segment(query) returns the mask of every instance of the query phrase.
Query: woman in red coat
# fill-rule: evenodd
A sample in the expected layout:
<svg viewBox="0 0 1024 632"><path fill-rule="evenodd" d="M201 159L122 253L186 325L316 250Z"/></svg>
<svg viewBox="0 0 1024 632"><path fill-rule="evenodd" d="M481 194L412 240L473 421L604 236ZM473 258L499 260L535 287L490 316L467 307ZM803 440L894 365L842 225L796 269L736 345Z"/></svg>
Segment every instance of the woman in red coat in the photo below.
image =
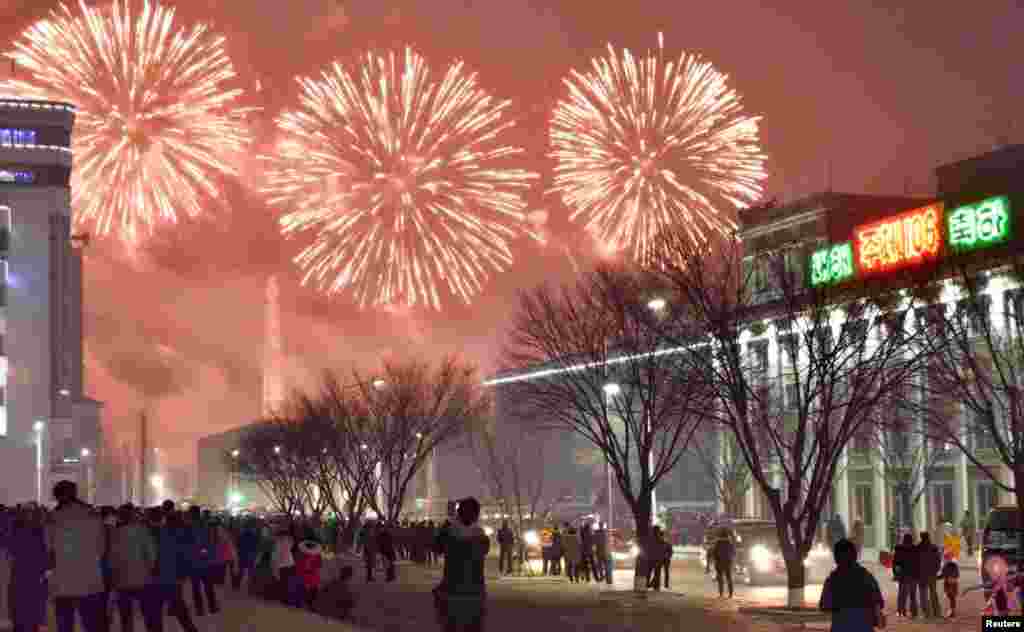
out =
<svg viewBox="0 0 1024 632"><path fill-rule="evenodd" d="M312 611L320 588L322 560L322 548L320 544L312 540L304 540L299 544L295 562L296 574L301 581L306 605Z"/></svg>

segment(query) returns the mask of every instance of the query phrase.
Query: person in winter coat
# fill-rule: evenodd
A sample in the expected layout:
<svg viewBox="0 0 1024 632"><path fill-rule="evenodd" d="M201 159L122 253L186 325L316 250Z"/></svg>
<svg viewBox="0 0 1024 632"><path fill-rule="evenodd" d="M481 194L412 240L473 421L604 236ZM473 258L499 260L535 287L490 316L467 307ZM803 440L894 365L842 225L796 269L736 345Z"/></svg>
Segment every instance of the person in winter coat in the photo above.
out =
<svg viewBox="0 0 1024 632"><path fill-rule="evenodd" d="M289 602L291 589L294 584L295 570L295 561L293 553L295 546L295 540L290 531L287 527L283 526L278 528L273 540L273 546L271 558L271 568L274 577L277 581L281 598L285 603Z"/></svg>
<svg viewBox="0 0 1024 632"><path fill-rule="evenodd" d="M921 610L926 617L939 617L940 607L936 584L941 566L941 551L932 543L930 535L927 531L923 531L917 548L917 580Z"/></svg>
<svg viewBox="0 0 1024 632"><path fill-rule="evenodd" d="M499 573L504 574L512 574L512 555L515 538L507 520L504 520L501 527L498 532L497 537L499 548Z"/></svg>
<svg viewBox="0 0 1024 632"><path fill-rule="evenodd" d="M562 538L562 549L566 564L566 574L571 583L577 583L579 579L578 576L579 567L582 559L581 544L578 534L574 528L567 528L565 533Z"/></svg>
<svg viewBox="0 0 1024 632"><path fill-rule="evenodd" d="M733 598L733 566L735 558L735 548L730 531L723 527L719 532L717 540L712 551L720 598L724 596L726 584L729 598Z"/></svg>
<svg viewBox="0 0 1024 632"><path fill-rule="evenodd" d="M11 570L9 589L10 616L14 632L36 632L47 623L47 600L48 586L46 574L49 563L42 511L34 504L16 515L9 531L6 545L10 554Z"/></svg>
<svg viewBox="0 0 1024 632"><path fill-rule="evenodd" d="M378 552L384 560L386 569L386 582L392 582L396 580L396 551L393 531L391 526L383 523L378 525L376 535Z"/></svg>
<svg viewBox="0 0 1024 632"><path fill-rule="evenodd" d="M829 522L827 530L827 536L830 547L834 547L839 540L846 538L846 529L841 517L837 512Z"/></svg>
<svg viewBox="0 0 1024 632"><path fill-rule="evenodd" d="M237 547L234 534L223 524L214 522L214 537L218 551L217 559L223 566L218 572L218 583L222 584L226 583L228 577L233 578L237 574L238 560L238 556Z"/></svg>
<svg viewBox="0 0 1024 632"><path fill-rule="evenodd" d="M484 564L490 548L490 540L478 523L480 508L479 502L473 497L458 501L457 520L443 537L441 543L444 553L444 569L441 583L433 590L439 621L444 632L482 632L486 608L486 590Z"/></svg>
<svg viewBox="0 0 1024 632"><path fill-rule="evenodd" d="M651 545L651 558L650 563L652 564L648 587L656 590L660 590L662 581L664 582L664 588L669 589L669 579L670 565L673 551L671 545L666 538L664 532L660 527L656 526L654 529L654 534Z"/></svg>
<svg viewBox="0 0 1024 632"><path fill-rule="evenodd" d="M376 523L369 522L363 526L361 532L361 544L362 552L366 569L366 582L374 582L374 572L377 561L378 547L377 527Z"/></svg>
<svg viewBox="0 0 1024 632"><path fill-rule="evenodd" d="M564 535L557 526L553 529L552 538L552 544L550 553L551 557L551 575L561 575L562 569L562 559L564 555L564 550L562 540Z"/></svg>
<svg viewBox="0 0 1024 632"><path fill-rule="evenodd" d="M156 569L150 587L158 603L161 615L158 632L162 630L164 610L176 618L183 632L197 632L188 606L185 602L183 584L188 574L186 557L188 553L182 543L184 524L179 513L172 511L168 512L158 509L149 511L149 521L153 530L157 553Z"/></svg>
<svg viewBox="0 0 1024 632"><path fill-rule="evenodd" d="M878 584L873 575L857 562L858 552L854 542L844 539L836 543L833 548L834 556L837 567L828 577L823 587L819 604L820 610L832 613L831 632L872 632L875 627L884 627L884 600Z"/></svg>
<svg viewBox="0 0 1024 632"><path fill-rule="evenodd" d="M260 535L256 524L251 520L245 522L242 526L238 537L237 552L237 566L232 579L233 588L239 591L244 578L251 573L259 556L261 547Z"/></svg>
<svg viewBox="0 0 1024 632"><path fill-rule="evenodd" d="M612 575L611 571L612 567L608 549L608 531L602 526L593 534L594 550L595 555L594 560L594 573L595 581L606 581L608 585L612 583Z"/></svg>
<svg viewBox="0 0 1024 632"><path fill-rule="evenodd" d="M302 583L304 603L312 611L321 587L321 574L323 549L319 543L308 538L300 543L295 557L296 565L296 572Z"/></svg>
<svg viewBox="0 0 1024 632"><path fill-rule="evenodd" d="M189 576L196 616L203 617L208 609L211 614L216 614L220 610L215 588L213 574L216 564L216 548L209 525L204 522L199 506L192 505L186 517L185 539L190 547L188 559L189 565ZM203 602L204 592L207 603Z"/></svg>
<svg viewBox="0 0 1024 632"><path fill-rule="evenodd" d="M581 565L580 574L584 582L590 582L592 572L596 580L596 576L594 556L594 542L590 524L583 524L580 530L581 556Z"/></svg>
<svg viewBox="0 0 1024 632"><path fill-rule="evenodd" d="M956 618L956 613L957 595L959 591L959 581L960 575L959 566L955 560L949 559L943 566L941 573L944 586L944 591L946 595L950 606L948 618Z"/></svg>
<svg viewBox="0 0 1024 632"><path fill-rule="evenodd" d="M122 632L134 632L135 603L139 606L147 632L155 632L162 622L162 615L159 602L154 593L148 586L156 568L157 548L149 528L136 520L134 507L128 503L119 509L119 525L111 534L109 555L113 581L113 587L116 592Z"/></svg>
<svg viewBox="0 0 1024 632"><path fill-rule="evenodd" d="M916 617L918 612L917 590L918 564L918 558L912 535L908 533L904 535L902 543L895 547L893 561L893 569L894 577L898 583L897 608L897 616L908 617L908 599L909 601L909 617Z"/></svg>
<svg viewBox="0 0 1024 632"><path fill-rule="evenodd" d="M47 543L54 566L50 580L50 590L54 599L58 632L74 631L75 613L79 615L85 632L108 632L109 626L101 564L106 544L104 528L101 518L93 513L90 507L78 499L77 484L64 480L56 484L53 491L57 506L53 512L47 535Z"/></svg>

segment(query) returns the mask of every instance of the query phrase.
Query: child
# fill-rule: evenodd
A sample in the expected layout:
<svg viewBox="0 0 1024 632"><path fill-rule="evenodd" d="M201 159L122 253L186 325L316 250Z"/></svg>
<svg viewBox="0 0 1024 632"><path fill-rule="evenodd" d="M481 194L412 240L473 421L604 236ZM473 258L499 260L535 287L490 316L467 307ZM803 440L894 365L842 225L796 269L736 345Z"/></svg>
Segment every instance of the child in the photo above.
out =
<svg viewBox="0 0 1024 632"><path fill-rule="evenodd" d="M945 593L949 602L950 608L948 617L953 619L956 615L956 602L959 585L959 578L960 574L958 565L953 559L949 559L942 568L940 576L943 580Z"/></svg>

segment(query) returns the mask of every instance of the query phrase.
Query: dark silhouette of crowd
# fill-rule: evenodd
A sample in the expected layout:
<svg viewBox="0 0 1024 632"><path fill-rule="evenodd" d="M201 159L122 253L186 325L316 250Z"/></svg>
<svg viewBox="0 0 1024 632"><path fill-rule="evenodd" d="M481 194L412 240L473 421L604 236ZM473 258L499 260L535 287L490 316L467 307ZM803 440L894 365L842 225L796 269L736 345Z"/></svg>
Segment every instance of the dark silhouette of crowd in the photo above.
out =
<svg viewBox="0 0 1024 632"><path fill-rule="evenodd" d="M0 544L9 559L11 572L7 588L8 615L16 632L36 632L47 624L47 601L53 601L57 632L74 632L77 623L84 632L107 632L116 616L123 631L133 632L139 617L146 632L163 632L166 615L174 617L184 632L196 632L196 619L219 613L224 589L248 592L298 607L313 608L326 615L344 619L355 603L348 585L352 569L342 570L329 586L320 587L325 545L333 549L343 545L343 523L301 523L290 519L277 524L265 520L217 515L193 505L183 512L170 500L157 507L139 508L127 503L118 508L90 506L79 499L76 483L62 480L52 489L56 506L51 510L32 503L10 508L0 506Z"/></svg>

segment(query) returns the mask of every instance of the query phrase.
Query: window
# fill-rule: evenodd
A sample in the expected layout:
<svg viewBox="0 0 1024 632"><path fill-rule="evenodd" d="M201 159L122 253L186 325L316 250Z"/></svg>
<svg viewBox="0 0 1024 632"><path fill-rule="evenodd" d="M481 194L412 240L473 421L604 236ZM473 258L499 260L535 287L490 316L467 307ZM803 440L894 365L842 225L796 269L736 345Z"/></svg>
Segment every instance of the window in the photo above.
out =
<svg viewBox="0 0 1024 632"><path fill-rule="evenodd" d="M949 483L936 483L932 485L931 494L932 522L953 522L953 484Z"/></svg>
<svg viewBox="0 0 1024 632"><path fill-rule="evenodd" d="M799 402L799 391L797 383L786 383L784 386L784 403L785 409L789 412L793 412L798 410Z"/></svg>
<svg viewBox="0 0 1024 632"><path fill-rule="evenodd" d="M989 512L996 504L996 489L994 484L990 481L978 482L976 486L976 503L977 513L975 514L979 520L979 525L983 525Z"/></svg>
<svg viewBox="0 0 1024 632"><path fill-rule="evenodd" d="M855 492L855 510L854 521L860 519L866 528L873 525L873 488L869 485L856 485L854 490Z"/></svg>
<svg viewBox="0 0 1024 632"><path fill-rule="evenodd" d="M969 410L966 413L970 421L971 429L971 433L975 450L994 450L996 447L995 439L992 434L992 431L995 426L988 418L988 414L981 414L979 411Z"/></svg>
<svg viewBox="0 0 1024 632"><path fill-rule="evenodd" d="M799 357L799 348L797 334L791 333L778 337L780 356L783 365L794 366Z"/></svg>
<svg viewBox="0 0 1024 632"><path fill-rule="evenodd" d="M976 296L973 300L969 298L960 300L956 307L956 320L959 330L972 337L984 335L988 328L991 308L991 298L987 295Z"/></svg>
<svg viewBox="0 0 1024 632"><path fill-rule="evenodd" d="M37 132L34 130L15 128L0 128L0 145L10 146L11 145L32 145L36 144Z"/></svg>
<svg viewBox="0 0 1024 632"><path fill-rule="evenodd" d="M1007 321L1007 330L1019 335L1024 331L1024 290L1017 288L1009 290L1004 294L1005 306L1004 310Z"/></svg>
<svg viewBox="0 0 1024 632"><path fill-rule="evenodd" d="M749 349L751 361L751 369L757 377L762 377L766 375L769 369L768 352L768 341L758 341L749 345Z"/></svg>

